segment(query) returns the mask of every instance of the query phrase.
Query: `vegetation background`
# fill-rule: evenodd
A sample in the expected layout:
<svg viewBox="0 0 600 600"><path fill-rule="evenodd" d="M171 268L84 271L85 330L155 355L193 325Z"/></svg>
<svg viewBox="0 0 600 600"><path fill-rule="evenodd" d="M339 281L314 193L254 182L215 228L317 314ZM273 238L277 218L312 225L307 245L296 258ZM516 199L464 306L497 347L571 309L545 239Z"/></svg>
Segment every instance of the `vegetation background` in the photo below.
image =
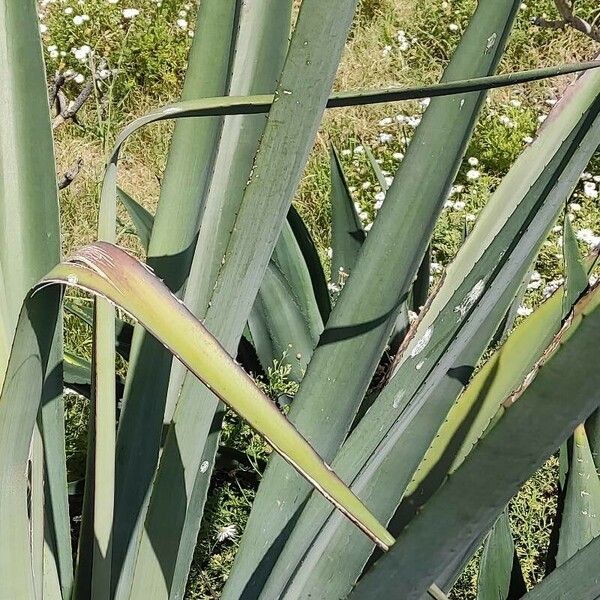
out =
<svg viewBox="0 0 600 600"><path fill-rule="evenodd" d="M59 181L65 186L60 197L64 254L95 239L100 180L106 152L122 126L151 107L178 99L186 68L186 57L193 37L196 3L182 0L39 0L40 25L43 36L51 97L58 90L64 116L71 102L86 99L74 118L54 119ZM337 90L433 83L438 79L474 9L476 0L362 0L336 81ZM338 148L352 192L366 226L375 219L382 192L365 150L371 149L387 178L392 178L427 103L408 103L330 110L323 123L295 202L314 236L324 264L328 264L329 232L329 142ZM565 77L491 92L449 201L433 236L432 280L456 254L465 230L469 230L494 187L535 132L569 80ZM216 473L188 587L188 598L217 598L227 574L270 448L233 416L228 417L222 443L236 459L225 461ZM600 52L600 44L571 28L539 27L535 19L558 19L554 0L524 1L500 71L506 72L590 59ZM510 516L518 554L529 585L543 578L545 555L556 504L557 460L552 459L524 487L511 503ZM162 123L145 129L126 146L120 170L121 186L151 211L155 208L172 126ZM583 250L600 242L600 154L591 163L567 210ZM543 248L519 314L525 315L561 283L561 230L558 224ZM67 397L68 464L71 481L77 480L85 463L87 401L74 393ZM91 333L81 322L67 316L67 347L83 357L91 354ZM287 379L286 370L275 363L263 385L271 397L294 393L295 384ZM455 599L475 598L477 557L471 562L452 592ZM141 250L125 211L121 213L120 243L141 255ZM577 11L590 22L600 19L598 0L578 0ZM98 85L90 83L95 72ZM338 282L332 274L333 290Z"/></svg>

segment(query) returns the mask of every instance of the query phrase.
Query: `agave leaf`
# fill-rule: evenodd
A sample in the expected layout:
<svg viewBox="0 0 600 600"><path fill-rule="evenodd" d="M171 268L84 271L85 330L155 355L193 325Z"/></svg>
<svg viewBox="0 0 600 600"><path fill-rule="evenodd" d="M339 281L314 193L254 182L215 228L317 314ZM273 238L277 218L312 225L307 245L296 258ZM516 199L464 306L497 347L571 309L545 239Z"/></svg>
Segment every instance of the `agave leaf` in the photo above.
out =
<svg viewBox="0 0 600 600"><path fill-rule="evenodd" d="M16 328L15 339L8 363L0 400L0 456L0 534L3 540L10 540L10 544L2 544L0 551L0 596L6 598L36 598L35 592L39 593L39 581L33 580L43 574L34 570L42 557L31 553L40 550L39 544L32 548L29 541L37 535L34 523L30 523L28 512L28 465L31 442L40 408L45 401L54 398L56 386L62 387L62 374L54 361L56 329L60 321L60 294L58 289L54 288L29 298L20 314ZM51 588L56 589L56 582L49 582ZM44 584L44 588L48 590L49 584Z"/></svg>
<svg viewBox="0 0 600 600"><path fill-rule="evenodd" d="M451 475L399 537L393 547L358 584L351 596L367 599L384 597L390 590L408 600L421 597L432 580L442 578L445 570L452 567L459 548L472 547L492 524L499 513L524 480L565 440L576 425L584 420L600 404L598 372L584 359L595 345L600 334L600 289L595 289L577 303L571 321L555 339L522 388L504 403L504 411L492 429L481 439L456 472ZM569 403L563 402L568 394ZM465 496L464 489L471 491Z"/></svg>
<svg viewBox="0 0 600 600"><path fill-rule="evenodd" d="M2 279L0 301L0 381L3 377L22 302L30 287L46 272L60 260L60 234L56 179L45 73L35 2L0 0L0 13L3 17L0 35L0 100L4 108L0 120L0 269ZM55 594L60 588L66 597L71 593L72 567L64 453L64 416L62 396L62 377L59 373L61 361L62 323L56 322L54 344L50 360L52 373L44 392L45 396L39 418L40 438L37 434L33 449L32 486L32 537L37 593ZM15 549L9 545L3 552L15 553ZM46 523L38 518L46 511Z"/></svg>
<svg viewBox="0 0 600 600"><path fill-rule="evenodd" d="M388 190L390 186L388 184L385 176L371 149L367 146L365 146L366 155L370 163L374 173L381 188L384 192Z"/></svg>
<svg viewBox="0 0 600 600"><path fill-rule="evenodd" d="M561 503L562 507L556 559L556 565L560 566L600 534L600 480L592 456L584 426L580 424L576 429L568 445L568 471L565 484L563 488L564 499Z"/></svg>
<svg viewBox="0 0 600 600"><path fill-rule="evenodd" d="M320 311L312 285L311 275L293 230L288 221L286 220L272 255L272 261L285 279L305 321L307 329L313 341L312 347L314 348L323 329L323 323ZM311 347L311 352L305 358L307 363L309 359L309 355L313 352Z"/></svg>
<svg viewBox="0 0 600 600"><path fill-rule="evenodd" d="M174 363L170 375L164 419L165 423L191 419L177 431L174 424L164 446L161 465L164 467L155 480L155 502L151 499L141 543L133 595L147 596L149 590L165 588L165 594L183 595L203 510L210 474L199 469L206 457L211 465L218 441L219 429L218 424L223 411L212 396L178 364ZM199 228L190 275L184 298L195 314L204 319L214 333L233 327L237 331L228 348L233 354L249 314L279 231L265 232L265 241L270 249L261 266L263 273L252 283L257 285L248 299L236 281L231 283L229 298L240 296L250 302L238 331L234 318L217 312L213 325L209 307L219 305L212 296L217 290L217 278L229 270L224 257L237 234L255 228L257 213L253 213L252 224L243 225L242 215L245 211L248 182L262 161L257 157L262 136L268 134L267 120L261 116L240 116L227 117L219 144L213 172L204 202L205 208ZM273 92L276 88L288 47L292 5L291 1L262 0L250 3L239 3L239 25L228 93L232 95ZM151 537L164 526L164 511L172 514L178 526L167 531L169 538L174 540L169 552L160 557L166 585L157 569L152 572L162 579L155 584L148 578L146 564L153 564L155 551ZM186 493L172 494L172 477L180 478L180 453L186 457ZM264 207L249 198L247 202L265 216L265 223L277 218L277 212L271 209L266 194ZM175 415L175 404L182 401L189 406L183 409L198 412L196 416L185 414ZM246 248L243 252L244 260L252 256L254 248ZM207 399L207 403L195 404L200 395ZM136 469L136 459L133 455L130 468ZM235 307L231 307L233 315L237 315ZM193 430L186 434L188 425ZM203 450L207 438L208 446Z"/></svg>
<svg viewBox="0 0 600 600"><path fill-rule="evenodd" d="M294 381L300 381L302 377L317 341L317 337L312 337L306 321L286 280L276 265L270 263L248 321L253 343L264 370L272 366L275 359L291 366L290 379Z"/></svg>
<svg viewBox="0 0 600 600"><path fill-rule="evenodd" d="M313 240L308 230L301 217L293 205L292 205L288 214L288 221L301 252L310 275L313 291L321 316L322 322L325 323L329 316L331 309L331 303L327 283L321 262Z"/></svg>
<svg viewBox="0 0 600 600"><path fill-rule="evenodd" d="M312 280L303 256L290 225L286 224L275 248L272 261L269 266L249 319L250 332L262 366L265 371L272 366L274 360L281 361L284 355L284 362L292 367L290 375L293 380L300 381L323 327L321 318L312 287ZM130 214L140 241L146 248L153 225L153 216L132 198L119 189L119 197Z"/></svg>
<svg viewBox="0 0 600 600"><path fill-rule="evenodd" d="M129 597L149 487L156 467L160 443L166 396L172 359L160 344L139 328L135 333L123 409L119 424L118 441L118 480L123 483L116 490L116 515L121 525L115 536L115 563L121 571L113 578L113 586L118 584L117 597ZM173 291L182 297L185 281L188 275L197 238L199 222L206 207L206 193L211 181L224 119L214 117L177 122L170 148L152 233L148 247L148 263ZM190 53L182 95L183 102L227 94L230 83L242 2L235 1L205 0L198 8L195 36ZM150 393L157 399L149 405L146 400ZM141 570L145 574L148 570L142 559ZM136 440L134 446L127 440Z"/></svg>
<svg viewBox="0 0 600 600"><path fill-rule="evenodd" d="M128 360L133 332L133 326L127 322L117 318L115 322L115 347L118 354L122 356L125 360ZM80 302L75 298L65 298L63 302L64 309L71 314L75 315L90 327L93 327L93 309Z"/></svg>
<svg viewBox="0 0 600 600"><path fill-rule="evenodd" d="M81 249L66 262L56 267L42 279L41 284L58 283L71 285L101 296L133 316L196 374L220 398L227 403L305 476L342 511L384 548L393 543L393 539L319 457L310 446L202 325L145 266L120 249L104 242L98 242Z"/></svg>
<svg viewBox="0 0 600 600"><path fill-rule="evenodd" d="M89 399L92 397L92 364L84 358L65 351L63 362L63 377L65 386L73 390ZM118 374L115 379L116 391L116 398L122 398L124 386L124 381Z"/></svg>
<svg viewBox="0 0 600 600"><path fill-rule="evenodd" d="M409 291L426 249L434 226L461 160L486 94L476 93L432 100L418 128L371 231L363 246L357 263L346 283L333 310L290 411L290 419L309 436L325 457L333 457L346 436L383 353L402 304L407 301ZM262 480L246 529L238 557L243 553L244 538L252 541L249 551L256 570L252 576L257 586L278 556L287 531L311 490L274 457ZM470 25L444 74L444 81L493 72L502 54L518 5L515 0L480 3ZM269 577L274 587L264 591L265 597L278 597L288 578L278 571ZM271 557L260 557L255 549L257 544L269 553ZM438 136L437 131L452 126L447 136ZM291 594L299 593L299 587L290 586ZM315 595L339 593L333 589ZM254 583L245 589L250 594ZM332 403L334 397L341 401Z"/></svg>
<svg viewBox="0 0 600 600"><path fill-rule="evenodd" d="M459 80L445 81L432 85L380 90L369 90L341 92L333 95L327 104L328 108L333 108L428 98L446 96L476 91L487 90L554 77L578 71L583 71L600 67L600 61L595 60L576 64L568 64L500 75L485 76Z"/></svg>
<svg viewBox="0 0 600 600"><path fill-rule="evenodd" d="M215 229L226 236L226 245L219 239L208 255L201 228L194 264L185 297L197 315L206 314L205 323L230 352L234 351L247 319L297 186L326 103L356 2L338 0L326 6L315 0L303 1L285 63L279 79L278 90L256 153L249 162L250 172L241 169L243 195L232 195L239 200L239 209L222 213L225 223ZM166 511L172 514L175 522L182 525L183 538L179 546L174 578L177 589L183 587L195 543L195 537L210 477L199 469L205 459L212 465L219 432L212 423L219 423L221 408L189 374L180 378L174 370L168 397L178 400L154 485L145 531L152 534L165 527L163 516ZM179 477L181 455L185 456L187 493L177 498L173 493L173 477ZM212 257L206 266L209 271L216 260L215 280L202 278L206 256ZM205 213L202 226L210 227L209 210L221 211L222 201L217 197L217 202ZM143 542L148 552L155 552L149 535ZM169 529L168 535L176 539L180 537L178 527ZM168 581L171 566L162 569Z"/></svg>
<svg viewBox="0 0 600 600"><path fill-rule="evenodd" d="M565 263L565 289L563 315L564 318L570 311L572 306L581 295L588 285L588 275L582 263L577 242L570 220L565 217L563 229L563 252Z"/></svg>
<svg viewBox="0 0 600 600"><path fill-rule="evenodd" d="M134 225L137 235L145 251L148 252L151 237L154 224L154 217L142 206L121 188L117 188L117 193L119 199L126 209Z"/></svg>
<svg viewBox="0 0 600 600"><path fill-rule="evenodd" d="M353 269L366 235L358 215L343 172L339 157L333 145L330 150L331 184L332 241L331 280L334 284L341 276L344 281L337 282L343 286L345 279Z"/></svg>
<svg viewBox="0 0 600 600"><path fill-rule="evenodd" d="M527 592L514 544L509 522L507 508L500 515L486 538L480 563L477 587L477 600L507 600L520 598Z"/></svg>
<svg viewBox="0 0 600 600"><path fill-rule="evenodd" d="M598 557L600 550L600 538L596 538L557 569L548 575L524 596L522 600L595 600L600 593L600 577L598 573Z"/></svg>
<svg viewBox="0 0 600 600"><path fill-rule="evenodd" d="M600 473L600 412L596 411L586 423L586 429L593 459L597 469Z"/></svg>
<svg viewBox="0 0 600 600"><path fill-rule="evenodd" d="M580 79L568 92L549 119L537 142L524 153L490 201L446 276L444 283L417 327L414 337L403 353L399 368L355 430L334 462L336 470L384 521L391 517L409 481L470 373L464 366L474 366L485 349L560 208L578 181L579 176L598 144L600 133L597 96L599 80L593 75ZM359 574L371 550L370 545L354 537L334 515L324 527L326 507L316 499L310 501L279 562L282 569L290 569L302 559L302 565L295 575L296 584L288 589L303 589L305 577L317 590L322 580L330 586L341 585ZM354 539L347 546L352 549L340 564L327 560L332 548L350 536ZM318 534L309 557L305 554L311 537ZM527 229L515 243L515 236L526 222ZM563 175L557 179L559 165Z"/></svg>

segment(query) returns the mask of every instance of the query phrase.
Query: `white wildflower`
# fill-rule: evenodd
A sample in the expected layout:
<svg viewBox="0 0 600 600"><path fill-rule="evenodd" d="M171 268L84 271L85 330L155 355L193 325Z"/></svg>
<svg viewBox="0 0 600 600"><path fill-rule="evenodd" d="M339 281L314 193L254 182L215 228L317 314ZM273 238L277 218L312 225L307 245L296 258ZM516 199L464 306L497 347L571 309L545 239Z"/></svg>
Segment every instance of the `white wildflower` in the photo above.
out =
<svg viewBox="0 0 600 600"><path fill-rule="evenodd" d="M385 56L389 54L391 52L392 48L390 45L385 45L382 51L382 55Z"/></svg>
<svg viewBox="0 0 600 600"><path fill-rule="evenodd" d="M569 204L569 208L574 211L577 212L579 212L582 208L580 204L578 203L573 202Z"/></svg>
<svg viewBox="0 0 600 600"><path fill-rule="evenodd" d="M353 152L349 149L345 149L341 151L342 156L350 156L352 153Z"/></svg>
<svg viewBox="0 0 600 600"><path fill-rule="evenodd" d="M69 15L73 13L74 9L72 7L68 7L64 9L64 14Z"/></svg>
<svg viewBox="0 0 600 600"><path fill-rule="evenodd" d="M45 24L41 23L39 26L39 30L42 35L46 33L47 31L47 27Z"/></svg>
<svg viewBox="0 0 600 600"><path fill-rule="evenodd" d="M453 23L452 23L448 25L448 29L452 32L455 32L459 30L459 26L457 24Z"/></svg>
<svg viewBox="0 0 600 600"><path fill-rule="evenodd" d="M404 154L400 152L396 152L391 156L396 160L403 160L404 156Z"/></svg>
<svg viewBox="0 0 600 600"><path fill-rule="evenodd" d="M125 19L132 19L138 16L140 12L138 9L132 8L126 8L128 9L123 9L122 14Z"/></svg>
<svg viewBox="0 0 600 600"><path fill-rule="evenodd" d="M584 195L589 198L595 199L598 198L599 193L597 189L596 188L596 183L592 181L586 181L584 184Z"/></svg>
<svg viewBox="0 0 600 600"><path fill-rule="evenodd" d="M379 121L379 126L387 126L392 124L393 123L393 119L390 117L386 117Z"/></svg>
<svg viewBox="0 0 600 600"><path fill-rule="evenodd" d="M80 48L77 48L73 49L73 53L76 59L80 60L81 61L85 61L87 57L90 53L92 48L88 45L83 44Z"/></svg>
<svg viewBox="0 0 600 600"><path fill-rule="evenodd" d="M512 99L510 102L511 106L517 108L521 107L522 102L517 99Z"/></svg>
<svg viewBox="0 0 600 600"><path fill-rule="evenodd" d="M79 26L83 25L84 21L83 17L80 15L76 15L73 19L73 21L74 25Z"/></svg>
<svg viewBox="0 0 600 600"><path fill-rule="evenodd" d="M479 160L475 157L469 157L468 159L468 163L469 165L474 167L478 165L479 164Z"/></svg>
<svg viewBox="0 0 600 600"><path fill-rule="evenodd" d="M550 296L564 283L564 279L562 277L555 280L550 281L545 287L543 291L544 299Z"/></svg>
<svg viewBox="0 0 600 600"><path fill-rule="evenodd" d="M361 145L359 145L354 148L354 154L364 154L364 147Z"/></svg>
<svg viewBox="0 0 600 600"><path fill-rule="evenodd" d="M523 141L525 144L529 144L533 143L534 140L533 139L531 136L525 136L524 138L523 136Z"/></svg>
<svg viewBox="0 0 600 600"><path fill-rule="evenodd" d="M466 174L466 175L469 180L475 180L479 178L481 174L480 173L479 171L475 169L470 169Z"/></svg>
<svg viewBox="0 0 600 600"><path fill-rule="evenodd" d="M379 139L380 143L388 143L392 141L393 139L393 135L388 133L382 133L379 135Z"/></svg>
<svg viewBox="0 0 600 600"><path fill-rule="evenodd" d="M187 29L188 25L187 19L181 18L176 21L177 26L182 29Z"/></svg>
<svg viewBox="0 0 600 600"><path fill-rule="evenodd" d="M525 306L519 306L517 310L517 314L520 316L529 316L533 311L533 309Z"/></svg>
<svg viewBox="0 0 600 600"><path fill-rule="evenodd" d="M229 539L234 540L237 536L237 529L235 525L231 524L231 525L224 526L220 528L217 533L216 538L218 542L222 542Z"/></svg>
<svg viewBox="0 0 600 600"><path fill-rule="evenodd" d="M429 105L432 99L427 97L420 100L419 103L423 109L426 109Z"/></svg>
<svg viewBox="0 0 600 600"><path fill-rule="evenodd" d="M594 247L600 244L600 236L596 236L591 229L585 228L586 229L581 229L576 232L576 237L581 241L587 244L591 247Z"/></svg>
<svg viewBox="0 0 600 600"><path fill-rule="evenodd" d="M593 179L592 174L588 172L583 172L580 177L580 179L584 181L588 181Z"/></svg>
<svg viewBox="0 0 600 600"><path fill-rule="evenodd" d="M85 80L85 78L83 74L78 73L74 78L75 83L80 84L82 84Z"/></svg>
<svg viewBox="0 0 600 600"><path fill-rule="evenodd" d="M370 181L364 181L361 186L363 190L366 190L370 188L372 184L371 183Z"/></svg>
<svg viewBox="0 0 600 600"><path fill-rule="evenodd" d="M385 180L386 184L388 187L391 186L394 180L394 177L392 176L385 176Z"/></svg>
<svg viewBox="0 0 600 600"><path fill-rule="evenodd" d="M469 222L473 222L476 220L476 216L473 214L468 214L465 216L465 220Z"/></svg>
<svg viewBox="0 0 600 600"><path fill-rule="evenodd" d="M453 206L454 210L460 211L464 209L465 207L465 202L461 201L457 201L453 203Z"/></svg>
<svg viewBox="0 0 600 600"><path fill-rule="evenodd" d="M539 115L537 119L540 124L544 122L547 118L547 115Z"/></svg>

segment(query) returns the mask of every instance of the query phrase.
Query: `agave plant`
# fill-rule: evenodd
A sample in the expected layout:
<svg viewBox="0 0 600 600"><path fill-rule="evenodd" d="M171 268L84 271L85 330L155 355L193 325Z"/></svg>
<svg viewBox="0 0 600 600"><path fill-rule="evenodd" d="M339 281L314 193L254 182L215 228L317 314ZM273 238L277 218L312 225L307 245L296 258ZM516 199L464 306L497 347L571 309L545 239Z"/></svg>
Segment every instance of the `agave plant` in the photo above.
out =
<svg viewBox="0 0 600 600"><path fill-rule="evenodd" d="M304 0L290 40L291 0L249 2L202 1L181 102L155 110L124 129L108 159L102 190L98 240L60 264L57 194L45 78L33 0L0 0L4 23L0 46L1 97L6 108L0 119L2 316L0 422L0 595L4 598L182 598L214 465L225 402L259 432L275 450L261 482L223 598L442 598L483 542L478 598L596 598L600 593L598 571L600 484L597 472L599 381L593 358L600 335L600 292L588 283L598 255L581 259L568 219L563 230L566 284L511 332L515 304L540 247L600 142L600 73L596 62L495 77L520 1L481 0L440 84L424 89L330 93L357 0ZM433 96L371 231L362 231L337 156L332 152L333 267L344 275L332 302L314 244L291 203L324 110L329 107ZM588 68L559 101L537 136L498 186L435 292L429 295L428 250L430 239L489 88ZM562 443L561 510L546 578L531 591L524 590L505 507L520 486ZM177 119L157 212L154 216L116 186L120 148L139 128L163 119ZM92 407L81 529L73 567L64 447L64 383L90 394ZM265 368L285 352L299 389L285 417L233 359L243 337ZM94 325L93 364L62 352L61 289L68 284L97 295L93 314L69 303L64 307ZM127 207L148 255L145 266L114 245L117 200ZM121 413L116 412L115 352L129 359ZM114 318L117 304L136 321L135 327ZM408 327L407 312L424 304L417 320ZM386 376L373 379L382 365Z"/></svg>

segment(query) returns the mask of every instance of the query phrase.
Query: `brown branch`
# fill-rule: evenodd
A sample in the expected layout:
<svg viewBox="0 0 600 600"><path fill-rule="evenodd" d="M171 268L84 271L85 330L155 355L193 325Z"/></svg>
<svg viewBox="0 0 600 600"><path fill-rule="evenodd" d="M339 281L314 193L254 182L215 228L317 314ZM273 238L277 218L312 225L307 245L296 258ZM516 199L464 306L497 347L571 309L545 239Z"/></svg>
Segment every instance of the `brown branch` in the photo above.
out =
<svg viewBox="0 0 600 600"><path fill-rule="evenodd" d="M591 23L575 14L575 4L576 0L553 0L560 15L561 19L557 20L548 20L542 17L538 17L533 20L533 24L543 27L558 29L564 29L567 25L583 33L591 39L600 43L600 27L595 24L595 22Z"/></svg>
<svg viewBox="0 0 600 600"><path fill-rule="evenodd" d="M76 121L76 116L78 112L93 93L94 89L94 83L91 79L84 87L76 99L65 108L61 108L60 112L55 118L52 126L54 130L68 120Z"/></svg>
<svg viewBox="0 0 600 600"><path fill-rule="evenodd" d="M76 161L71 166L64 174L62 179L58 183L58 189L62 190L68 187L73 181L79 173L83 165L83 159L79 156Z"/></svg>

